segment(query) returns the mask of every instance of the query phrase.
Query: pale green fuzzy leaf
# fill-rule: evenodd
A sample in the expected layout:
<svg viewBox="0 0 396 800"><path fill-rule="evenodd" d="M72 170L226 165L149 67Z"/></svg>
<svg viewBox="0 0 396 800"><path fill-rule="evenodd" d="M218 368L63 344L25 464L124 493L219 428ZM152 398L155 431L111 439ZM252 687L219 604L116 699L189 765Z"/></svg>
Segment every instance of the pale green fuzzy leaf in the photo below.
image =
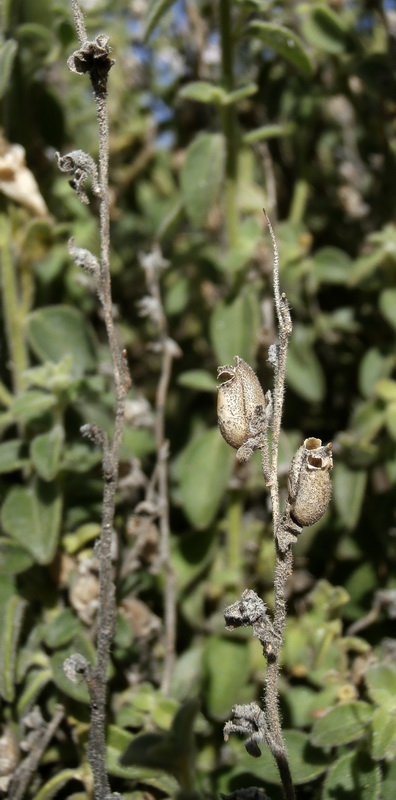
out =
<svg viewBox="0 0 396 800"><path fill-rule="evenodd" d="M366 733L373 714L373 707L368 703L360 701L356 701L348 703L343 703L333 708L315 722L311 734L310 739L313 745L321 747L332 747L354 741L360 738Z"/></svg>
<svg viewBox="0 0 396 800"><path fill-rule="evenodd" d="M235 356L242 358L250 365L254 364L257 342L257 337L259 326L259 304L257 293L250 290L242 291L232 303L221 302L217 304L210 321L210 332L211 340L219 366L232 363Z"/></svg>
<svg viewBox="0 0 396 800"><path fill-rule="evenodd" d="M184 511L193 526L198 529L203 529L209 526L216 515L225 492L232 471L235 456L232 450L223 440L217 428L213 428L194 438L187 446L180 457L176 471L179 482L179 498Z"/></svg>
<svg viewBox="0 0 396 800"><path fill-rule="evenodd" d="M313 66L302 41L294 32L282 26L270 23L255 21L250 23L249 27L249 31L253 36L257 36L264 44L286 59L291 65L295 67L306 76L309 77L313 71Z"/></svg>
<svg viewBox="0 0 396 800"><path fill-rule="evenodd" d="M94 337L83 315L78 309L68 306L57 305L41 308L31 313L28 318L27 335L29 343L36 356L43 362L49 361L57 363L67 356L71 357L74 374L78 376L95 368L96 360Z"/></svg>
<svg viewBox="0 0 396 800"><path fill-rule="evenodd" d="M307 327L300 324L295 324L289 347L286 374L287 384L301 397L305 400L312 403L320 402L325 398L326 387L324 373L319 359L313 349L311 332Z"/></svg>
<svg viewBox="0 0 396 800"><path fill-rule="evenodd" d="M47 481L53 480L58 473L64 438L64 430L62 425L56 425L51 431L37 436L31 441L30 452L32 461L40 477Z"/></svg>
<svg viewBox="0 0 396 800"><path fill-rule="evenodd" d="M244 694L248 681L251 667L245 642L213 636L207 640L204 657L204 669L207 685L206 701L210 715L219 720L224 720L230 712L230 698L232 697L231 705L242 701L246 698Z"/></svg>
<svg viewBox="0 0 396 800"><path fill-rule="evenodd" d="M22 718L33 706L41 692L52 679L52 673L50 669L46 668L42 669L31 669L29 672L21 694L19 695L17 705L17 711L20 718Z"/></svg>
<svg viewBox="0 0 396 800"><path fill-rule="evenodd" d="M23 449L23 444L21 440L17 439L13 439L4 442L0 444L0 474L3 474L17 470L28 463L28 458L22 455Z"/></svg>
<svg viewBox="0 0 396 800"><path fill-rule="evenodd" d="M35 796L35 800L51 800L70 780L84 780L79 775L77 769L65 769L58 772L44 784Z"/></svg>
<svg viewBox="0 0 396 800"><path fill-rule="evenodd" d="M222 101L226 96L226 92L220 87L208 82L202 81L193 81L183 86L179 93L179 97L204 103L211 104L211 103L220 105Z"/></svg>
<svg viewBox="0 0 396 800"><path fill-rule="evenodd" d="M357 523L360 516L366 488L368 475L366 470L353 470L343 463L339 462L335 464L333 472L333 493L334 503L343 525L349 529L353 529Z"/></svg>
<svg viewBox="0 0 396 800"><path fill-rule="evenodd" d="M15 674L16 652L17 644L26 604L21 598L16 595L12 595L9 599L4 602L0 610L0 694L6 702L12 703L15 695Z"/></svg>
<svg viewBox="0 0 396 800"><path fill-rule="evenodd" d="M372 721L371 742L371 755L374 761L384 760L389 755L394 755L396 752L396 713L390 713L386 708L382 707L377 709L374 713Z"/></svg>
<svg viewBox="0 0 396 800"><path fill-rule="evenodd" d="M192 389L196 391L203 391L212 393L216 392L217 384L215 377L210 373L204 370L195 369L183 372L178 378L178 384L186 388Z"/></svg>
<svg viewBox="0 0 396 800"><path fill-rule="evenodd" d="M34 556L35 560L41 564L46 564L53 560L58 542L62 507L62 498L58 489L55 485L38 480L33 487L28 488L17 486L12 488L7 495L1 511L1 520L4 530L30 553Z"/></svg>
<svg viewBox="0 0 396 800"><path fill-rule="evenodd" d="M335 800L335 798L343 798L343 800L379 800L381 793L381 773L379 767L370 760L366 753L352 751L338 758L331 766L325 780L320 800Z"/></svg>
<svg viewBox="0 0 396 800"><path fill-rule="evenodd" d="M187 214L191 222L195 227L199 228L205 225L210 211L219 194L222 185L224 174L225 150L224 137L220 134L212 134L202 133L197 136L187 150L180 177L182 194Z"/></svg>
<svg viewBox="0 0 396 800"><path fill-rule="evenodd" d="M389 711L396 711L396 667L391 664L378 664L369 668L365 673L364 678L369 696L376 704L383 706Z"/></svg>
<svg viewBox="0 0 396 800"><path fill-rule="evenodd" d="M29 390L18 395L15 400L11 408L12 415L18 422L28 422L38 418L47 412L56 405L57 400L54 394L36 390Z"/></svg>
<svg viewBox="0 0 396 800"><path fill-rule="evenodd" d="M379 308L382 314L382 315L393 328L396 329L396 288L389 288L384 290L383 290L379 296Z"/></svg>
<svg viewBox="0 0 396 800"><path fill-rule="evenodd" d="M348 33L339 14L337 14L322 4L317 4L315 8L310 9L308 13L302 21L302 29L305 39L315 48L326 53L337 54L341 53L347 48L348 42Z"/></svg>

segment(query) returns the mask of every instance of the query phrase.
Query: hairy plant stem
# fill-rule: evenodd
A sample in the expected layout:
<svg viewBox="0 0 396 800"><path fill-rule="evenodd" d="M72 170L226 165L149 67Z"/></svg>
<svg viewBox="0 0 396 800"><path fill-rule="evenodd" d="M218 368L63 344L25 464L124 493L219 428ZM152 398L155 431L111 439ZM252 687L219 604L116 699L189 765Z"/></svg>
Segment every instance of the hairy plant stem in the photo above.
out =
<svg viewBox="0 0 396 800"><path fill-rule="evenodd" d="M238 158L236 116L234 103L222 107L221 114L221 123L226 146L225 175L225 210L228 244L230 249L236 246L238 241L238 217L237 198ZM220 0L219 9L219 22L221 42L221 59L223 88L228 92L234 91L233 59L233 45L231 19L232 0Z"/></svg>
<svg viewBox="0 0 396 800"><path fill-rule="evenodd" d="M8 347L10 368L12 375L13 390L16 395L24 389L23 373L28 368L28 359L24 336L23 327L24 318L18 294L18 288L15 265L12 258L10 224L4 215L0 215L0 261L2 280L2 301L6 335Z"/></svg>
<svg viewBox="0 0 396 800"><path fill-rule="evenodd" d="M274 609L273 622L276 640L271 653L267 655L267 666L264 702L267 723L272 744L271 749L278 767L286 800L294 800L294 790L289 767L286 749L282 733L278 700L278 683L280 652L283 641L286 622L286 585L292 569L292 556L291 543L286 550L280 548L279 543L282 533L282 522L280 508L278 470L279 444L282 417L288 344L292 329L291 320L286 297L280 293L279 270L279 255L276 240L271 223L265 211L273 248L273 290L276 313L278 321L278 340L274 379L272 429L272 435L269 474L268 469L267 453L262 451L264 477L269 486L271 496L276 559L274 586Z"/></svg>
<svg viewBox="0 0 396 800"><path fill-rule="evenodd" d="M115 419L112 440L104 443L103 463L104 485L101 532L98 550L99 560L99 580L100 584L98 618L97 651L97 662L88 685L91 702L91 721L89 743L89 760L93 771L95 795L96 800L106 800L111 794L106 768L106 746L105 737L106 715L106 679L115 621L115 589L112 570L111 548L115 510L115 496L118 480L120 450L124 425L125 396L131 384L124 353L121 349L114 324L110 268L110 232L108 176L109 146L107 96L107 79L97 80L93 70L90 74L96 106L99 136L100 236L100 267L98 279L98 292L102 308L111 357L115 390ZM76 0L72 0L72 7L76 29L81 46L88 41L83 16Z"/></svg>

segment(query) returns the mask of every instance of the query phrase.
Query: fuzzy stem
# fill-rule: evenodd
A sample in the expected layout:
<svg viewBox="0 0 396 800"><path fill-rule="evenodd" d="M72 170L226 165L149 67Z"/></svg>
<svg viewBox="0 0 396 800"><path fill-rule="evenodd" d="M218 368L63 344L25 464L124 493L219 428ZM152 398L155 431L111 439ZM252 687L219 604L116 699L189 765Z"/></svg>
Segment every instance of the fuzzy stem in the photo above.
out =
<svg viewBox="0 0 396 800"><path fill-rule="evenodd" d="M222 107L221 115L222 129L226 144L225 183L225 208L228 243L229 248L235 247L238 239L237 178L237 161L238 155L237 144L236 117L234 103ZM231 11L232 3L228 0L220 0L219 13L219 20L221 43L222 63L222 81L224 89L228 92L233 91L234 86L233 63L233 43L231 25Z"/></svg>
<svg viewBox="0 0 396 800"><path fill-rule="evenodd" d="M282 525L280 509L278 471L279 442L282 418L288 344L292 329L291 320L286 297L280 293L279 268L279 254L273 228L265 211L273 247L273 292L278 324L278 342L274 381L271 456L269 474L269 486L271 495L276 558L274 586L274 611L273 622L276 638L272 653L267 656L267 667L264 703L271 750L278 767L286 800L294 800L295 795L282 731L278 701L278 684L280 651L283 641L286 622L286 585L292 569L292 553L290 543L285 553L281 551L278 543ZM267 471L264 467L264 453L262 453L264 478L266 478Z"/></svg>
<svg viewBox="0 0 396 800"><path fill-rule="evenodd" d="M10 243L10 226L5 216L1 214L0 221L0 262L2 274L2 301L6 335L8 347L10 368L12 372L13 393L17 394L23 390L24 386L23 372L28 368L28 359L23 331L23 324L24 320L21 310L18 294L18 289L15 266L13 261Z"/></svg>
<svg viewBox="0 0 396 800"><path fill-rule="evenodd" d="M93 773L96 800L106 800L111 794L106 768L106 680L115 621L115 589L112 572L111 548L115 510L115 497L118 481L120 450L124 425L125 396L131 384L125 360L125 355L119 344L113 317L110 266L110 230L108 174L109 146L107 95L107 80L102 76L99 82L93 70L90 75L96 104L99 138L100 231L100 255L99 296L102 307L111 356L116 399L115 404L115 420L112 440L104 445L103 462L104 484L101 532L99 546L99 580L100 584L98 617L97 662L89 686L91 702L91 721L89 743L89 759ZM72 0L72 7L76 29L81 45L86 41L86 30L81 10L76 0Z"/></svg>

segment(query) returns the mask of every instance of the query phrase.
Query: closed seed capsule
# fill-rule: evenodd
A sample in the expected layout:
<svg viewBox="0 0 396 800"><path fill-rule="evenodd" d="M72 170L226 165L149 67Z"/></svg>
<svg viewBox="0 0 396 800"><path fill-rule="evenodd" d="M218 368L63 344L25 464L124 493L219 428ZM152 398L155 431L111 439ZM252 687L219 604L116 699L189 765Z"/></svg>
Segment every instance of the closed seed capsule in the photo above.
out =
<svg viewBox="0 0 396 800"><path fill-rule="evenodd" d="M255 372L242 358L235 356L236 367L228 365L218 367L218 379L227 378L218 388L218 399L217 404L218 422L221 433L226 442L236 449L240 448L252 435L251 423L259 406L265 407L265 400L263 390Z"/></svg>
<svg viewBox="0 0 396 800"><path fill-rule="evenodd" d="M323 447L320 439L310 437L304 441L292 461L289 472L288 497L290 515L295 522L302 527L314 524L323 516L329 504L332 489L330 476L330 472L333 466L332 449L331 442Z"/></svg>

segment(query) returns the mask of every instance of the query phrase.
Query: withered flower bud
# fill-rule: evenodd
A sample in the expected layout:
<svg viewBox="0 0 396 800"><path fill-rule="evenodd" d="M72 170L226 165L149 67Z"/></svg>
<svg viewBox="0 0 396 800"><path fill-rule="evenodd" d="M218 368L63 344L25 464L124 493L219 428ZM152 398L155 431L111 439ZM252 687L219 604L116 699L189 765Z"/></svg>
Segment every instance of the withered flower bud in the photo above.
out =
<svg viewBox="0 0 396 800"><path fill-rule="evenodd" d="M227 443L237 450L255 433L254 426L254 421L257 416L258 407L264 408L266 402L261 385L253 369L239 356L235 356L236 367L228 365L218 367L218 379L225 378L224 382L218 387L218 400L217 404L218 422L221 434Z"/></svg>
<svg viewBox="0 0 396 800"><path fill-rule="evenodd" d="M288 481L288 499L290 516L295 523L302 527L314 524L322 517L328 506L331 495L331 485L330 472L333 466L332 451L332 443L322 446L322 440L313 437L306 439L295 455L290 466Z"/></svg>

